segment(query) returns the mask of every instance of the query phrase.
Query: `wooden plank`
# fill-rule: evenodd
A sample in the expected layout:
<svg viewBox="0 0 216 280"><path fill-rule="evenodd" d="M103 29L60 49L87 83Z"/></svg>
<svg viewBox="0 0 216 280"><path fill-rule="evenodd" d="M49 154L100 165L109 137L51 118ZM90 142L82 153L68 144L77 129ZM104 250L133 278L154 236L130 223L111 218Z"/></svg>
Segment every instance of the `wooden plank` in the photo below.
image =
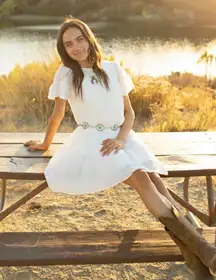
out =
<svg viewBox="0 0 216 280"><path fill-rule="evenodd" d="M155 143L147 144L146 145L156 156L177 155L216 155L216 144L212 143L204 143L201 145L198 143L179 143L177 146L176 143L165 143L164 145ZM52 144L47 151L34 151L32 152L28 151L26 147L21 144L0 144L0 157L51 157L57 152L59 148L61 148L62 144Z"/></svg>
<svg viewBox="0 0 216 280"><path fill-rule="evenodd" d="M47 165L50 159L46 158L0 158L0 172L4 172L19 173L19 172L24 173L43 173L45 168Z"/></svg>
<svg viewBox="0 0 216 280"><path fill-rule="evenodd" d="M17 144L21 144L29 140L38 140L43 141L44 137L45 137L45 133L14 133L10 132L12 133L0 133L0 144L11 143ZM63 143L63 141L72 133L56 133L53 140L53 143Z"/></svg>
<svg viewBox="0 0 216 280"><path fill-rule="evenodd" d="M46 265L93 264L124 263L156 262L173 261L182 261L183 259L178 248L164 230L128 230L124 231L89 231L67 232L29 232L25 233L19 232L10 232L0 233L0 266ZM203 234L211 244L215 244L215 228L203 229Z"/></svg>
<svg viewBox="0 0 216 280"><path fill-rule="evenodd" d="M44 174L44 170L46 167L50 159L48 158L0 158L0 178L10 179L37 180L45 180Z"/></svg>
<svg viewBox="0 0 216 280"><path fill-rule="evenodd" d="M143 141L147 143L158 142L171 142L175 141L182 142L191 142L189 143L198 142L216 142L216 132L212 131L210 132L137 132L139 136L143 139ZM0 144L3 143L3 144L8 143L21 144L29 140L41 140L41 142L44 138L45 134L44 132L42 133L0 133ZM63 142L67 137L71 135L72 130L71 133L56 133L53 140L53 143L63 143Z"/></svg>
<svg viewBox="0 0 216 280"><path fill-rule="evenodd" d="M216 175L216 157L208 156L162 156L158 158L165 166L169 172L168 177L176 177L199 176L207 176ZM19 179L40 180L44 180L44 170L49 162L50 158L25 158L13 157L11 158L0 158L0 178L11 179ZM162 175L161 175L161 177L167 177Z"/></svg>
<svg viewBox="0 0 216 280"><path fill-rule="evenodd" d="M216 156L214 155L176 155L160 156L161 155L157 156L158 159L169 165L177 165L194 164L199 165L212 166L216 165Z"/></svg>
<svg viewBox="0 0 216 280"><path fill-rule="evenodd" d="M160 174L161 178L168 178L168 177L172 178L177 177L175 178L182 177L186 177L191 176L189 177L206 176L216 176L216 169L213 169L209 170L182 170L170 171L169 170L168 175L164 175ZM12 172L0 172L0 178L8 179L21 180L44 180L46 179L44 175L44 173L26 172L16 172L18 173Z"/></svg>
<svg viewBox="0 0 216 280"><path fill-rule="evenodd" d="M191 156L184 155L180 156L157 156L158 159L171 170L178 170L178 166L181 166L183 170L188 169L194 168L196 166L196 170L204 169L203 170L212 168L216 167L216 156ZM20 169L21 171L28 170L26 171L32 170L36 172L40 172L44 167L49 162L50 158L42 157L33 157L29 158L21 157L9 157L11 158L2 157L0 160L0 171L11 171L18 172Z"/></svg>
<svg viewBox="0 0 216 280"><path fill-rule="evenodd" d="M159 156L168 155L216 155L216 143L197 143L177 142L179 143L167 141L165 142L157 142L159 143L154 142L150 143L146 143L146 146L156 155L161 155Z"/></svg>
<svg viewBox="0 0 216 280"><path fill-rule="evenodd" d="M16 158L14 157L25 158L51 158L57 151L62 145L63 144L54 144L50 146L48 150L44 151L28 151L26 147L20 144L1 144L0 147L0 157L5 157L12 158L10 157Z"/></svg>
<svg viewBox="0 0 216 280"><path fill-rule="evenodd" d="M162 141L163 142L169 141L174 142L172 141L185 142L216 142L216 132L214 131L208 132L204 131L206 132L145 132L147 133L138 132L139 136L145 141L149 142L153 141L158 142Z"/></svg>

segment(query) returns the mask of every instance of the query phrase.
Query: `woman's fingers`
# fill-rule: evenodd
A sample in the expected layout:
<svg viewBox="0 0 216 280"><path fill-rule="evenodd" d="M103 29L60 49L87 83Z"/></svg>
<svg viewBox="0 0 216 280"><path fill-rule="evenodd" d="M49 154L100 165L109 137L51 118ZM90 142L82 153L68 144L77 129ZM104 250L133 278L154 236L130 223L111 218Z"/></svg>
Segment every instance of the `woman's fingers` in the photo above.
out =
<svg viewBox="0 0 216 280"><path fill-rule="evenodd" d="M43 151L48 149L49 148L45 146L42 144L38 144L36 145L32 145L27 148L27 150L32 151Z"/></svg>
<svg viewBox="0 0 216 280"><path fill-rule="evenodd" d="M106 154L107 156L115 150L115 147L111 147Z"/></svg>
<svg viewBox="0 0 216 280"><path fill-rule="evenodd" d="M105 149L104 150L102 154L104 155L102 156L108 155L115 150L118 146L116 144L112 144L114 145L108 147Z"/></svg>
<svg viewBox="0 0 216 280"><path fill-rule="evenodd" d="M26 141L23 145L27 147L38 144L39 143L41 142L38 140L28 140L30 141Z"/></svg>
<svg viewBox="0 0 216 280"><path fill-rule="evenodd" d="M108 143L113 141L113 139L108 139L110 138L106 139L102 142L103 145L108 144Z"/></svg>
<svg viewBox="0 0 216 280"><path fill-rule="evenodd" d="M103 152L108 149L115 145L116 144L112 141L113 142L108 142L105 144L103 144L103 146L100 151Z"/></svg>
<svg viewBox="0 0 216 280"><path fill-rule="evenodd" d="M104 156L111 152L111 148L105 148L102 152L103 157Z"/></svg>
<svg viewBox="0 0 216 280"><path fill-rule="evenodd" d="M115 150L114 154L116 154L122 149L119 147L117 147Z"/></svg>
<svg viewBox="0 0 216 280"><path fill-rule="evenodd" d="M104 157L106 154L107 156L112 152L115 150L114 154L117 154L121 148L121 147L118 142L117 144L116 141L113 139L107 139L103 141L102 145L103 145L100 151Z"/></svg>
<svg viewBox="0 0 216 280"><path fill-rule="evenodd" d="M38 150L38 149L37 145L32 145L28 147L28 149L29 151Z"/></svg>

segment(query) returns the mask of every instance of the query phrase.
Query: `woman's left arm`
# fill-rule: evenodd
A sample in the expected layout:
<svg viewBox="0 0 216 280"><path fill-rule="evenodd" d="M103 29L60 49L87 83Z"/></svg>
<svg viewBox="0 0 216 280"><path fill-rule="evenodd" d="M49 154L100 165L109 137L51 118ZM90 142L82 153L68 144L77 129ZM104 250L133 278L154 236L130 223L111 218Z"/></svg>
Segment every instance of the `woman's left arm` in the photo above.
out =
<svg viewBox="0 0 216 280"><path fill-rule="evenodd" d="M135 114L133 109L128 95L124 95L126 96L123 96L124 104L124 113L125 119L116 138L114 139L108 139L104 140L102 144L103 146L100 150L103 156L108 155L109 155L114 149L116 154L120 149L121 149L125 146L124 145L129 133L133 126L135 118Z"/></svg>

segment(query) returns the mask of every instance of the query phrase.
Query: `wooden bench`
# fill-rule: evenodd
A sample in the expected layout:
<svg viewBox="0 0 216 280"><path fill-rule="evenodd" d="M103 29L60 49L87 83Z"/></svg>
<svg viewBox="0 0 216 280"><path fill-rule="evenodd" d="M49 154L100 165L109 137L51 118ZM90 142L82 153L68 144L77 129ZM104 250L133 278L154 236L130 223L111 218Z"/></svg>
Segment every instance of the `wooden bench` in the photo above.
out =
<svg viewBox="0 0 216 280"><path fill-rule="evenodd" d="M67 265L90 264L132 263L149 262L159 262L180 261L184 260L178 248L164 230L129 230L127 231L89 231L67 232L32 232L24 233L20 232L0 233L0 266L27 266L31 265L35 266L50 265ZM215 245L215 228L202 229L202 233L209 242Z"/></svg>
<svg viewBox="0 0 216 280"><path fill-rule="evenodd" d="M0 265L36 265L59 264L104 263L163 261L171 261L182 260L181 253L165 231L146 231L133 230L118 232L97 232L27 233L0 233ZM208 226L214 226L216 222L216 209L214 201L214 193L212 176L216 175L216 132L185 132L183 133L139 133L143 140L158 158L165 165L169 172L168 176L161 177L185 177L183 187L183 199L170 190L174 198L188 210L188 216L196 227L200 227L193 214ZM0 177L2 181L0 200L0 222L14 211L42 191L48 187L44 175L44 170L50 159L60 147L69 134L63 133L57 133L49 150L42 152L30 152L22 145L26 141L32 139L43 140L45 133L0 133ZM42 184L13 204L6 209L4 209L8 179L25 180L41 180ZM189 185L189 177L205 176L207 186L208 214L196 208L189 203L188 191ZM204 229L204 233L209 241L215 242L215 228Z"/></svg>

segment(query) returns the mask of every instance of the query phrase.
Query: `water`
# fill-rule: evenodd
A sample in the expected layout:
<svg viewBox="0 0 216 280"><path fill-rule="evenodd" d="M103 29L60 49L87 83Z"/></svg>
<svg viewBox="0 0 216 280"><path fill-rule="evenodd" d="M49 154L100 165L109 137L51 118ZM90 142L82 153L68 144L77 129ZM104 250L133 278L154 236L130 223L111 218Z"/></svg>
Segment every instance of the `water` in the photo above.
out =
<svg viewBox="0 0 216 280"><path fill-rule="evenodd" d="M197 60L206 48L211 49L216 54L216 35L214 27L202 29L192 29L184 27L172 28L147 27L142 24L131 24L127 26L99 23L90 24L90 25L102 46L103 50L106 55L114 55L117 61L123 60L125 66L129 68L136 73L154 76L166 75L176 71L181 72L191 72L200 75L205 75L205 68L204 64L197 64ZM33 61L48 61L52 55L55 48L55 41L57 32L59 25L43 25L41 26L27 26L3 29L0 34L0 74L7 74L17 64L24 65ZM216 74L215 68L213 71Z"/></svg>

